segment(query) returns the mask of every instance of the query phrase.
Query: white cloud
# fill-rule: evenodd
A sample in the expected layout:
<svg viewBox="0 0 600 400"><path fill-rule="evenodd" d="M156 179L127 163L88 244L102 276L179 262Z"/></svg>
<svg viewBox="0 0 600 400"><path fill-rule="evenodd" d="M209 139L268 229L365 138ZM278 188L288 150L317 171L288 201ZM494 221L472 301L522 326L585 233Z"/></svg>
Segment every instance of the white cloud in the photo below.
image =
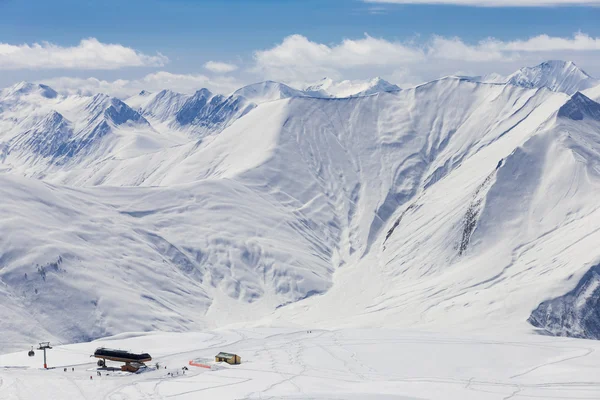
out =
<svg viewBox="0 0 600 400"><path fill-rule="evenodd" d="M124 67L162 66L168 62L168 58L159 53L155 55L147 55L119 44L110 44L102 43L93 37L81 41L77 46L63 47L48 42L16 45L4 43L0 43L0 69L8 70L23 69L94 69L99 70L116 69Z"/></svg>
<svg viewBox="0 0 600 400"><path fill-rule="evenodd" d="M424 60L425 56L423 49L413 46L388 41L366 35L364 39L354 40L347 39L338 45L332 46L313 42L301 35L293 35L285 38L282 43L270 49L255 52L254 56L256 64L254 70L274 79L312 79L322 76L341 77L341 70L360 67L366 67L412 63Z"/></svg>
<svg viewBox="0 0 600 400"><path fill-rule="evenodd" d="M378 76L405 87L453 74L486 75L494 72L507 75L524 66L535 65L549 59L572 60L593 76L600 76L600 39L580 32L568 37L559 37L544 35L509 41L487 38L471 44L457 37L433 36L429 38L417 37L402 41L393 41L366 35L357 39L345 39L337 43L318 43L300 35L291 35L272 47L256 51L250 64L241 66L212 62L205 64L206 69L216 70L218 74L177 74L161 71L136 79L126 80L108 80L61 77L43 81L61 92L93 93L102 92L121 97L126 97L143 89L153 91L168 89L188 93L204 87L219 93L229 93L246 83L269 79L281 81L299 87L327 76L337 80L369 79ZM233 74L223 75L231 67L239 68Z"/></svg>
<svg viewBox="0 0 600 400"><path fill-rule="evenodd" d="M204 64L204 68L212 72L219 73L227 73L232 72L238 69L237 65L222 62L208 61L208 62Z"/></svg>
<svg viewBox="0 0 600 400"><path fill-rule="evenodd" d="M120 79L112 81L102 80L95 78L58 77L41 81L62 93L88 95L98 93L104 93L121 98L125 98L144 90L152 92L168 89L183 93L192 93L201 88L207 88L214 92L227 94L240 87L241 83L232 77L226 77L210 78L203 75L181 74L175 74L164 71L149 74L139 79L129 80Z"/></svg>
<svg viewBox="0 0 600 400"><path fill-rule="evenodd" d="M540 35L524 41L519 40L507 42L500 42L492 40L488 40L485 44L490 48L497 48L503 51L547 52L548 51L600 51L600 38L593 38L586 34L579 32L571 38L551 37L547 35Z"/></svg>
<svg viewBox="0 0 600 400"><path fill-rule="evenodd" d="M337 44L326 44L314 42L301 35L294 35L287 37L280 43L269 49L254 52L255 63L253 71L271 79L283 80L290 83L311 81L327 76L337 79L365 78L378 75L385 76L398 76L398 71L402 71L400 75L411 76L411 81L420 76L427 80L461 71L469 70L478 71L482 74L496 71L504 73L525 65L530 65L549 59L572 59L576 61L587 60L594 65L600 65L600 38L595 38L583 33L577 33L570 37L556 37L541 35L522 40L502 41L492 38L487 38L476 43L467 43L460 39L435 36L425 41L391 41L366 35L362 38L354 40L346 39Z"/></svg>
<svg viewBox="0 0 600 400"><path fill-rule="evenodd" d="M442 5L448 4L451 5L469 6L484 7L541 7L564 6L600 6L600 0L362 0L368 3L408 4L419 4Z"/></svg>

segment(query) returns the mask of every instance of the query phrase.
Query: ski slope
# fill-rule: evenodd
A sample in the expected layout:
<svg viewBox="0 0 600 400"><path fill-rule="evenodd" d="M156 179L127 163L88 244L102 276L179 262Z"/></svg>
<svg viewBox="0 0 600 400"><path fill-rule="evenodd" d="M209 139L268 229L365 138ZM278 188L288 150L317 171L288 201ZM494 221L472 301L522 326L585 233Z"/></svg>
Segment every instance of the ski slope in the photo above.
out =
<svg viewBox="0 0 600 400"><path fill-rule="evenodd" d="M54 347L48 354L50 370L40 369L42 354L38 350L34 358L27 357L26 351L0 356L0 398L19 400L38 400L68 398L119 400L215 397L226 399L379 399L409 400L426 399L495 400L513 398L539 398L592 399L600 396L596 367L600 359L598 342L535 336L450 336L410 330L401 331L373 329L324 330L260 329L237 329L196 333L158 333L124 335L87 343ZM96 376L95 359L88 356L99 346L149 352L154 358L146 372L135 374L103 371L101 377ZM189 366L189 361L199 358L210 360L222 349L241 355L241 365L214 364L211 370ZM154 366L157 361L161 367L157 371ZM189 367L184 376L182 366Z"/></svg>

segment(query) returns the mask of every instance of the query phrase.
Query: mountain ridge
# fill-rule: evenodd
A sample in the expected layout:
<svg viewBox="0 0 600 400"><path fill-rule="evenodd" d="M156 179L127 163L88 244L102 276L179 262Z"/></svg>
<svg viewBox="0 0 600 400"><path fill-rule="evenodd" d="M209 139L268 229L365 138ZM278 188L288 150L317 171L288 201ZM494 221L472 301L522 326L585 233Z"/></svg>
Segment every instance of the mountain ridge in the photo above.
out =
<svg viewBox="0 0 600 400"><path fill-rule="evenodd" d="M4 109L0 101L0 120L11 129L0 132L0 144L9 146L0 175L0 231L11 233L0 238L0 295L7 299L0 321L11 334L1 345L7 348L45 337L63 341L85 341L126 331L196 330L240 324L262 326L383 326L472 331L507 329L526 333L542 328L554 334L580 335L582 331L554 325L557 317L540 305L569 293L600 258L594 221L600 221L594 194L600 182L599 106L579 91L571 95L542 88L478 82L464 77L448 77L413 88L345 98L297 96L253 102L240 95L222 96L203 89L190 96L164 91L135 96L130 105L105 95L44 98L36 87L28 94L10 94ZM281 85L259 85L255 93L282 96ZM27 329L10 330L17 315L28 315ZM63 164L64 146L78 151ZM557 300L568 315L573 302ZM527 322L538 307L534 326Z"/></svg>

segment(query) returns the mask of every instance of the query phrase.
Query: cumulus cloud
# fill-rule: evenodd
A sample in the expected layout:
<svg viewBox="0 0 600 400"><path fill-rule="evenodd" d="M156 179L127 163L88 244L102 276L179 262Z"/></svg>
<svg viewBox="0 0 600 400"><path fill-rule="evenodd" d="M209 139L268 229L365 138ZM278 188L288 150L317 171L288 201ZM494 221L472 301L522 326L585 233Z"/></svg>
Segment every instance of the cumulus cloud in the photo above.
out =
<svg viewBox="0 0 600 400"><path fill-rule="evenodd" d="M418 73L429 74L425 79L433 79L432 72L445 75L467 70L488 72L491 65L501 72L508 72L504 66L514 68L535 63L551 58L560 58L581 60L583 55L593 63L600 63L600 38L595 38L583 33L577 33L570 37L556 37L541 35L522 40L502 41L492 38L487 38L476 43L466 43L462 39L434 36L425 41L391 41L366 35L362 38L354 40L346 39L337 44L330 45L311 41L302 35L294 35L284 38L282 42L268 49L258 51L254 53L255 64L253 70L265 76L289 82L298 82L314 80L326 76L334 78L350 78L365 74L391 76L402 70L402 75L415 77Z"/></svg>
<svg viewBox="0 0 600 400"><path fill-rule="evenodd" d="M30 44L21 44L17 45L4 43L0 43L0 69L8 70L23 69L88 69L105 70L116 69L125 67L162 66L168 62L168 58L158 53L154 55L147 55L119 44L109 44L103 43L94 38L89 38L80 41L77 46L65 47L46 42Z"/></svg>
<svg viewBox="0 0 600 400"><path fill-rule="evenodd" d="M572 38L553 37L546 35L540 35L524 41L520 40L505 42L501 42L493 40L489 40L485 42L486 46L493 49L494 48L504 51L542 52L555 51L600 51L600 38L595 38L580 32L575 34Z"/></svg>
<svg viewBox="0 0 600 400"><path fill-rule="evenodd" d="M43 81L61 92L88 94L102 92L120 97L126 97L143 89L153 91L168 89L186 93L205 87L215 92L226 94L248 83L269 79L281 81L298 88L327 76L336 80L368 79L379 76L401 86L407 87L447 75L487 75L493 72L507 75L524 66L531 66L550 59L572 60L592 75L600 77L600 38L579 32L567 37L542 35L516 40L504 41L493 38L485 38L476 42L467 42L458 37L433 36L426 38L416 37L400 41L374 37L367 34L357 39L345 39L335 43L319 43L301 35L291 35L269 48L256 51L252 60L242 66L210 61L203 66L213 74L176 74L160 71L135 79L104 80L93 78L86 79L65 77L50 79Z"/></svg>
<svg viewBox="0 0 600 400"><path fill-rule="evenodd" d="M204 75L182 74L175 74L164 71L149 74L139 79L128 80L120 79L111 81L94 78L84 78L60 77L44 80L40 82L48 85L61 93L88 95L99 93L104 93L121 98L125 98L145 90L152 92L164 89L169 89L183 93L192 93L201 88L207 88L216 93L230 93L239 87L241 83L232 77L226 77L210 78Z"/></svg>
<svg viewBox="0 0 600 400"><path fill-rule="evenodd" d="M596 6L600 5L600 0L364 0L365 2L370 3L406 4L453 5L483 7L542 7L565 6Z"/></svg>
<svg viewBox="0 0 600 400"><path fill-rule="evenodd" d="M238 69L237 65L222 62L208 61L208 62L204 64L204 68L212 72L219 73L227 73L232 72Z"/></svg>
<svg viewBox="0 0 600 400"><path fill-rule="evenodd" d="M391 42L366 35L363 39L355 40L346 39L337 45L331 46L314 42L303 36L295 34L287 37L279 44L270 49L255 52L255 70L276 78L301 79L309 77L322 76L341 77L341 70L351 68L412 63L424 60L425 56L423 49L397 42Z"/></svg>

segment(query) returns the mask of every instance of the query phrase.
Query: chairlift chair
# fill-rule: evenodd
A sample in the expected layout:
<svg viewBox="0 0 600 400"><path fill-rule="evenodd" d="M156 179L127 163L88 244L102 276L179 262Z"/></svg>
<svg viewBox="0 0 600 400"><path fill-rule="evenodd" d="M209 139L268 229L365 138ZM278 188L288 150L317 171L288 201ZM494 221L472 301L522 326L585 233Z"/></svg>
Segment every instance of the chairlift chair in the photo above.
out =
<svg viewBox="0 0 600 400"><path fill-rule="evenodd" d="M33 345L31 349L28 353L28 356L31 357L35 356L35 353L33 349Z"/></svg>

